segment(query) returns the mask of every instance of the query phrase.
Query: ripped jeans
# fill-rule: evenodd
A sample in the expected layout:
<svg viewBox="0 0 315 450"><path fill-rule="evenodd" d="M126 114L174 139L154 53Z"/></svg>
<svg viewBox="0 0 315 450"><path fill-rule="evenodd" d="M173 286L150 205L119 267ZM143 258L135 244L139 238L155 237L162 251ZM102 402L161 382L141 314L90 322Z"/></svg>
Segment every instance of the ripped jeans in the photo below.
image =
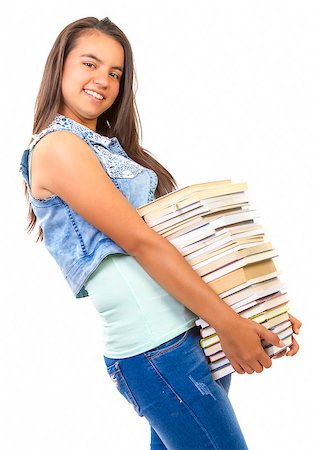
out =
<svg viewBox="0 0 315 450"><path fill-rule="evenodd" d="M119 391L134 408L138 415L146 417L151 427L151 449L188 450L243 450L248 448L246 444L236 417L227 395L231 379L231 374L215 382L209 371L207 360L199 344L200 334L196 326L151 350L132 357L117 359L104 357L108 373Z"/></svg>

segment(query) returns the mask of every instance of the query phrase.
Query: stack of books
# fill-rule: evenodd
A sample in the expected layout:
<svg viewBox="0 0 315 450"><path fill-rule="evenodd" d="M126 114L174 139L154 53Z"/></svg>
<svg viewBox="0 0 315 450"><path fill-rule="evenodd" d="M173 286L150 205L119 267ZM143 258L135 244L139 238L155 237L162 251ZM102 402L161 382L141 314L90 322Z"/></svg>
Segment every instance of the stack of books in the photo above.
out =
<svg viewBox="0 0 315 450"><path fill-rule="evenodd" d="M192 185L176 190L138 208L138 212L150 227L167 239L178 249L192 267L209 286L219 295L222 300L241 316L255 321L277 334L287 347L291 346L293 332L288 314L289 302L285 286L279 277L279 273L273 259L278 255L271 242L266 241L262 225L259 222L259 213L251 206L247 193L247 183L232 183L230 179ZM195 323L200 327L200 344L209 360L209 366L215 380L235 371L222 350L219 338L212 325L199 318ZM284 349L262 341L262 346L270 357Z"/></svg>

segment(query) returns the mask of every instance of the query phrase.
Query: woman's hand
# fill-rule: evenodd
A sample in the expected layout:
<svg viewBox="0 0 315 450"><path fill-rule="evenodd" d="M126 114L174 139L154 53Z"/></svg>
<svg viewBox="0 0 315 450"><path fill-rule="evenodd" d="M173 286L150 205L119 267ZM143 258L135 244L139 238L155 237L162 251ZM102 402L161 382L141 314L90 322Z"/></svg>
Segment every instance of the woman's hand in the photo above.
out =
<svg viewBox="0 0 315 450"><path fill-rule="evenodd" d="M271 359L267 354L261 344L261 341L264 340L273 345L281 347L284 346L277 335L254 321L237 316L227 325L227 324L217 332L221 343L222 349L236 371L241 374L246 373L251 374L254 372L260 373L265 368L271 367L272 363ZM299 326L296 323L295 328Z"/></svg>
<svg viewBox="0 0 315 450"><path fill-rule="evenodd" d="M292 337L292 343L290 347L290 349L287 353L287 349L279 353L273 357L273 359L277 359L285 355L288 356L294 356L299 350L299 346L297 342L293 336ZM293 333L297 335L299 334L299 329L302 325L302 323L296 318L290 314L288 314L292 325Z"/></svg>

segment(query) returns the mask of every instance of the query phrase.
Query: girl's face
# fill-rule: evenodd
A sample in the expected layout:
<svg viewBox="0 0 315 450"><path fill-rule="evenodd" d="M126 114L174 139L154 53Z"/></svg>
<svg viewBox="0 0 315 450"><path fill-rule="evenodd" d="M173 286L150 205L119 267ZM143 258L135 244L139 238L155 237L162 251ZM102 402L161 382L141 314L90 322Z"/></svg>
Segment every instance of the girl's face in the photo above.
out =
<svg viewBox="0 0 315 450"><path fill-rule="evenodd" d="M62 100L58 112L94 130L96 129L97 118L113 104L118 95L119 91L120 81L122 77L124 68L124 51L122 46L117 41L101 32L96 31L92 33L84 34L78 38L75 46L70 52L65 60L62 78Z"/></svg>

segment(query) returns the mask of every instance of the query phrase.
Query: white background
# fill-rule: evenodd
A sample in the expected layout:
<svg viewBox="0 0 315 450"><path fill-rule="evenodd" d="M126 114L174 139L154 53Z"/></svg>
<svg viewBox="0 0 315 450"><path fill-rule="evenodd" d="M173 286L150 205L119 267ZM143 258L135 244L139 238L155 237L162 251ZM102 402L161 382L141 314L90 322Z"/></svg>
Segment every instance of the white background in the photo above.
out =
<svg viewBox="0 0 315 450"><path fill-rule="evenodd" d="M30 139L34 103L46 57L57 35L66 24L85 16L108 17L125 32L133 46L139 85L137 98L143 129L143 144L176 178L179 186L230 177L234 181L247 181L252 204L259 210L268 236L280 254L278 261L290 293L291 310L303 323L299 340L301 350L297 356L274 361L273 367L259 375L234 375L230 397L251 450L315 449L314 433L313 340L312 326L314 311L313 266L314 250L314 79L315 6L313 1L178 1L78 1L73 3L57 0L50 2L29 0L25 2L12 1L4 12L1 27L1 209L1 221L0 410L0 445L2 449L62 450L149 449L149 427L116 391L107 375L102 358L101 337L97 314L89 300L75 300L59 269L42 244L35 244L35 234L26 235L26 209L18 167L22 152Z"/></svg>

